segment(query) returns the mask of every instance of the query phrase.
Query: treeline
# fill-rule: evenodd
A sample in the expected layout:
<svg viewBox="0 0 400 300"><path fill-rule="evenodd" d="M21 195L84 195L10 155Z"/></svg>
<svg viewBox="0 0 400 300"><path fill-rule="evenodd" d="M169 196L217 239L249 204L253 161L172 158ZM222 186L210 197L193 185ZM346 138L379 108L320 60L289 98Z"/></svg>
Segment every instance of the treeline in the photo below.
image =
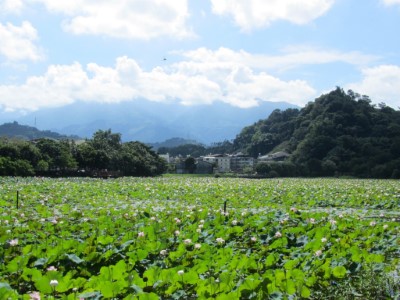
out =
<svg viewBox="0 0 400 300"><path fill-rule="evenodd" d="M105 131L99 130L93 135L92 139L88 139L82 142L77 142L73 140L54 140L45 138L32 141L25 141L16 139L0 138L0 176L32 176L36 175L63 176L88 176L105 171L127 176L154 176L162 174L166 169L166 162L147 146L139 142L130 142L122 143L120 133L113 133L109 130Z"/></svg>

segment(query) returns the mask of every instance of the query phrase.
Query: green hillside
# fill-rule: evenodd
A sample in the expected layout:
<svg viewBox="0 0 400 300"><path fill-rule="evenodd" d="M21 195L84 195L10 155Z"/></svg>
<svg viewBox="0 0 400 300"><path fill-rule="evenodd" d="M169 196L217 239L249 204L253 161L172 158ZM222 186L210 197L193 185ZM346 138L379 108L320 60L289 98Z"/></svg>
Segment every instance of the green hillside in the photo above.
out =
<svg viewBox="0 0 400 300"><path fill-rule="evenodd" d="M57 140L66 139L75 139L73 140L81 139L77 136L67 136L54 132L48 130L42 131L34 127L19 124L19 123L15 121L11 123L5 123L2 125L0 125L0 136L11 138L14 138L26 140L31 140L43 138L48 138Z"/></svg>
<svg viewBox="0 0 400 300"><path fill-rule="evenodd" d="M372 105L368 96L362 96L352 91L344 92L341 88L321 96L301 109L275 110L269 117L243 129L234 140L234 148L254 157L280 151L287 151L291 157L284 163L287 171L281 171L281 175L322 176L345 175L362 177L395 178L400 178L400 111L391 108L382 103L378 105ZM271 170L271 166L264 165L267 170ZM281 163L277 168L284 169Z"/></svg>

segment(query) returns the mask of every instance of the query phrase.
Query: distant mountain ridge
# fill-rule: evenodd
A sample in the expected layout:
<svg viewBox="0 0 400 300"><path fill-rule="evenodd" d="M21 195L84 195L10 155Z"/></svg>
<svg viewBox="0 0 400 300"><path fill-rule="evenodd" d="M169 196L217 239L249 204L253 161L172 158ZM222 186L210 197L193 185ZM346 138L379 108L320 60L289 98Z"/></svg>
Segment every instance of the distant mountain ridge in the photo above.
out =
<svg viewBox="0 0 400 300"><path fill-rule="evenodd" d="M177 103L159 103L141 99L133 101L110 104L102 103L77 102L63 107L43 109L24 115L18 116L14 113L0 112L0 122L9 122L14 120L24 124L31 124L37 119L37 129L47 129L68 135L72 134L87 138L92 137L93 133L100 129L105 130L110 129L114 132L122 133L122 141L138 141L146 143L155 143L178 137L189 140L194 140L206 144L233 139L243 128L261 119L265 119L274 109L284 109L296 106L283 102L263 102L257 107L243 109L221 102L217 102L211 105L185 106Z"/></svg>
<svg viewBox="0 0 400 300"><path fill-rule="evenodd" d="M22 125L15 121L11 123L5 123L0 126L0 137L18 138L25 140L31 140L43 138L48 138L57 140L66 139L71 139L76 140L81 138L77 136L70 136L64 135L54 132L47 130L42 131L37 129L37 128L26 125Z"/></svg>
<svg viewBox="0 0 400 300"><path fill-rule="evenodd" d="M198 142L194 140L190 140L177 137L169 139L168 139L162 142L152 143L148 143L149 147L150 146L155 150L156 150L163 147L166 148L171 148L189 144L194 145L199 144Z"/></svg>

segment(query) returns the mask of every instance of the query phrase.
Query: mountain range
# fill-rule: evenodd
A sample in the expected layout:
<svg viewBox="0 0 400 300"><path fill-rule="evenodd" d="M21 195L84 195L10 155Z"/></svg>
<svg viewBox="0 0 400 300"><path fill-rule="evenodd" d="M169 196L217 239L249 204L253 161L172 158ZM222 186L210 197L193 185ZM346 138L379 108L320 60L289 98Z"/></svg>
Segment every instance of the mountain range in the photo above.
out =
<svg viewBox="0 0 400 300"><path fill-rule="evenodd" d="M292 108L296 106L283 102L260 102L260 106L249 108L239 108L220 102L209 105L185 106L178 104L157 103L145 100L137 100L128 102L95 104L87 102L77 102L63 107L42 109L34 112L24 114L0 112L0 123L16 121L21 124L30 125L42 130L51 130L61 134L79 136L83 138L89 138L99 129L105 130L110 129L114 132L122 134L122 141L128 141L135 140L146 143L152 143L161 142L176 137L193 140L206 144L233 139L244 127L252 124L258 120L267 118L273 110Z"/></svg>

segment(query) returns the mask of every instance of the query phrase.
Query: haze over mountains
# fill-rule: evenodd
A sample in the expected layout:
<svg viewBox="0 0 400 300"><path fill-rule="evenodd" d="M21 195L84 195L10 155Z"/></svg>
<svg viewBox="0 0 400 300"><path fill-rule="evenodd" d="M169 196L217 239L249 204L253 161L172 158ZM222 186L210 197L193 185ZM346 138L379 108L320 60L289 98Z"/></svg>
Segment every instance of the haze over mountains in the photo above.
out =
<svg viewBox="0 0 400 300"><path fill-rule="evenodd" d="M93 133L100 129L104 130L109 129L117 133L121 133L123 141L136 140L147 143L161 142L174 137L179 137L194 140L206 144L233 139L243 128L269 116L274 109L282 109L297 107L286 102L266 102L260 101L260 106L243 109L219 102L211 105L184 106L177 104L159 103L143 100L138 101L126 102L115 104L96 104L85 102L79 102L58 108L51 108L43 109L23 115L15 113L0 112L0 123L17 121L22 124L38 127L38 129L55 131L61 134L72 135L83 137L91 137Z"/></svg>

